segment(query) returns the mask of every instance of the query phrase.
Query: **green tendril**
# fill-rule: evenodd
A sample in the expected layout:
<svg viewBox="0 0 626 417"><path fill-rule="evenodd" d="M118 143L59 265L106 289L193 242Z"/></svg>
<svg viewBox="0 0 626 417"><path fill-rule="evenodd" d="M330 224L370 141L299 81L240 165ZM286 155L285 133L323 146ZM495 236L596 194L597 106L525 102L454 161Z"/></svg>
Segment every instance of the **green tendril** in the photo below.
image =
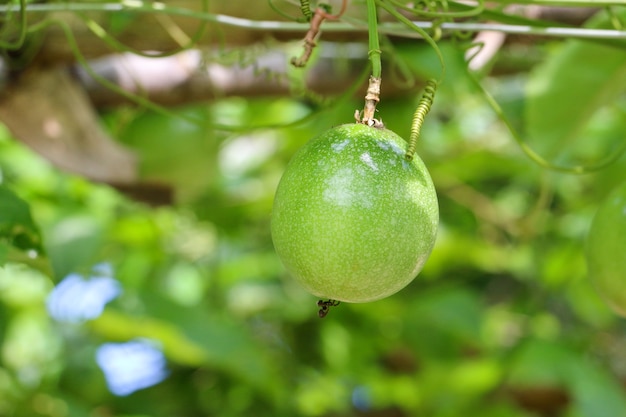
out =
<svg viewBox="0 0 626 417"><path fill-rule="evenodd" d="M174 49L170 51L158 53L153 52L149 53L129 47L123 44L111 35L100 25L94 20L81 13L77 13L83 20L88 28L95 35L115 51L128 52L141 56L151 58L160 58L172 56L189 49L195 46L205 34L208 27L208 21L202 21L200 25L186 44ZM202 0L202 12L208 12L209 7L208 0Z"/></svg>
<svg viewBox="0 0 626 417"><path fill-rule="evenodd" d="M15 50L20 49L23 45L25 41L27 32L27 23L26 4L26 0L19 0L19 33L17 39L13 42L0 40L0 48L8 50ZM10 15L11 14L7 15L7 19L10 19Z"/></svg>
<svg viewBox="0 0 626 417"><path fill-rule="evenodd" d="M300 6L302 14L305 16L307 22L311 20L313 16L312 10L311 9L309 0L300 0Z"/></svg>
<svg viewBox="0 0 626 417"><path fill-rule="evenodd" d="M68 23L57 19L46 19L35 24L27 29L27 34L32 34L43 30L54 25L58 26L64 34L69 48L77 62L91 78L106 88L118 94L128 100L146 109L165 116L180 119L195 124L201 124L206 121L199 118L174 113L142 96L125 90L116 84L97 73L91 66L80 50L78 43ZM213 128L223 131L232 132L241 132L262 129L272 129L290 127L305 123L331 107L339 104L353 97L356 92L365 81L369 69L367 66L347 91L333 101L330 106L324 107L298 119L285 123L264 124L249 126L237 126L218 124L212 124ZM124 48L126 51L130 48Z"/></svg>
<svg viewBox="0 0 626 417"><path fill-rule="evenodd" d="M410 136L405 154L405 158L409 161L413 159L416 149L418 140L420 136L422 126L426 116L430 110L434 100L437 87L437 81L433 79L429 79L425 87L424 92L419 102L413 117Z"/></svg>
<svg viewBox="0 0 626 417"><path fill-rule="evenodd" d="M450 7L450 3L454 8L459 8L466 5L461 6L456 2L452 2L442 1L441 3L444 10L442 11L430 11L408 6L406 3L399 0L386 0L392 5L402 10L412 13L413 15L428 18L467 18L479 15L485 11L484 0L479 0L475 7L466 10L464 6L462 11L449 11Z"/></svg>
<svg viewBox="0 0 626 417"><path fill-rule="evenodd" d="M77 62L85 71L89 76L102 85L120 95L128 100L155 112L168 117L176 117L187 121L196 124L203 122L202 120L186 116L178 115L167 110L167 109L152 102L146 98L129 92L123 89L116 84L95 72L87 60L81 52L75 37L69 24L63 21L56 19L47 19L39 23L30 27L28 32L35 32L46 28L53 25L57 25L63 32L67 41L68 45L74 56Z"/></svg>
<svg viewBox="0 0 626 417"><path fill-rule="evenodd" d="M310 9L310 7L307 9L310 16L305 15L305 17L295 17L290 15L286 13L280 9L275 5L274 0L268 0L268 3L271 9L281 16L291 21L299 22L302 23L310 21L312 17L312 13ZM304 10L303 13L304 15Z"/></svg>
<svg viewBox="0 0 626 417"><path fill-rule="evenodd" d="M376 3L403 24L420 35L433 49L441 65L441 74L438 83L441 83L445 77L445 64L443 56L437 44L431 36L423 29L417 26L407 18L401 14L391 5L386 2L389 0L374 0Z"/></svg>

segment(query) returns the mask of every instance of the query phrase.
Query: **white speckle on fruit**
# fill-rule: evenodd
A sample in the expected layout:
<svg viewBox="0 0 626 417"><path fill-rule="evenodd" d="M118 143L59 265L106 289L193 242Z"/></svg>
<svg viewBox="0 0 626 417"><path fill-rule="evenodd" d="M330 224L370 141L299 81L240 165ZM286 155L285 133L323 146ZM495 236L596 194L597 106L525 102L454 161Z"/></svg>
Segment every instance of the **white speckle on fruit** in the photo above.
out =
<svg viewBox="0 0 626 417"><path fill-rule="evenodd" d="M349 138L340 142L331 144L331 148L336 152L339 152L343 150L350 142Z"/></svg>
<svg viewBox="0 0 626 417"><path fill-rule="evenodd" d="M366 152L360 155L360 160L362 161L374 171L378 172L378 168L372 159L372 158L369 153Z"/></svg>
<svg viewBox="0 0 626 417"><path fill-rule="evenodd" d="M353 185L355 179L355 171L348 168L344 168L339 170L336 174L329 179L323 193L324 199L331 204L344 207L350 206L354 204L358 204L364 207L371 207L372 203L371 199L367 192L360 190ZM362 171L357 170L356 173L361 175Z"/></svg>

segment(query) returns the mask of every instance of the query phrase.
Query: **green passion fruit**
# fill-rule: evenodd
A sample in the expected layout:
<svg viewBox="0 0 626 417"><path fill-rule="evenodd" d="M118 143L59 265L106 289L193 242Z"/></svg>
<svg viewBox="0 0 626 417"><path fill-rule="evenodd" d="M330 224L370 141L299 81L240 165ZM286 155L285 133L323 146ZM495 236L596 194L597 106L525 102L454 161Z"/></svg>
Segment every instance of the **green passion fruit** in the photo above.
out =
<svg viewBox="0 0 626 417"><path fill-rule="evenodd" d="M416 155L410 162L405 158L406 142L392 131L359 124L347 124L330 129L313 139L297 152L287 166L276 191L271 221L271 233L276 252L290 274L309 292L322 298L355 303L374 301L394 294L410 283L422 269L435 243L439 217L437 196L432 180L422 160Z"/></svg>
<svg viewBox="0 0 626 417"><path fill-rule="evenodd" d="M594 285L607 304L620 316L626 317L626 182L616 188L601 204L592 222L587 239L586 253L589 276Z"/></svg>

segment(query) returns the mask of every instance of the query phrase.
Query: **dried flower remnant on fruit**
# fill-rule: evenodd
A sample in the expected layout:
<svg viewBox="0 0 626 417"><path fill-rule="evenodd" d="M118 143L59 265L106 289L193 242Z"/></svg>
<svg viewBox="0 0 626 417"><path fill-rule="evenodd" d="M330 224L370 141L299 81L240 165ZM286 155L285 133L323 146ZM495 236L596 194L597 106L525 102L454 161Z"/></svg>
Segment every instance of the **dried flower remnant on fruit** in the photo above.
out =
<svg viewBox="0 0 626 417"><path fill-rule="evenodd" d="M320 307L318 314L320 318L324 318L328 314L330 307L337 306L340 304L340 301L330 299L325 301L324 300L320 300L317 302L317 306Z"/></svg>

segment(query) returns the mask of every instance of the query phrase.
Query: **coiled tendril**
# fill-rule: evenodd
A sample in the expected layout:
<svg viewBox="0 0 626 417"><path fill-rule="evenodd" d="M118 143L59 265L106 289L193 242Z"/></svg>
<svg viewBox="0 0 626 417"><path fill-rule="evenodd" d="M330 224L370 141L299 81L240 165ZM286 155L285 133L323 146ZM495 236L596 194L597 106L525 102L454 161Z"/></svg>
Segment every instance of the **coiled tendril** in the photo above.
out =
<svg viewBox="0 0 626 417"><path fill-rule="evenodd" d="M300 0L300 7L302 14L306 17L306 21L310 21L313 17L313 13L310 6L310 1L308 0Z"/></svg>
<svg viewBox="0 0 626 417"><path fill-rule="evenodd" d="M422 126L426 116L430 110L433 103L437 87L437 81L433 79L429 79L425 87L424 92L419 102L413 117L410 136L405 156L408 161L412 160L415 153Z"/></svg>

